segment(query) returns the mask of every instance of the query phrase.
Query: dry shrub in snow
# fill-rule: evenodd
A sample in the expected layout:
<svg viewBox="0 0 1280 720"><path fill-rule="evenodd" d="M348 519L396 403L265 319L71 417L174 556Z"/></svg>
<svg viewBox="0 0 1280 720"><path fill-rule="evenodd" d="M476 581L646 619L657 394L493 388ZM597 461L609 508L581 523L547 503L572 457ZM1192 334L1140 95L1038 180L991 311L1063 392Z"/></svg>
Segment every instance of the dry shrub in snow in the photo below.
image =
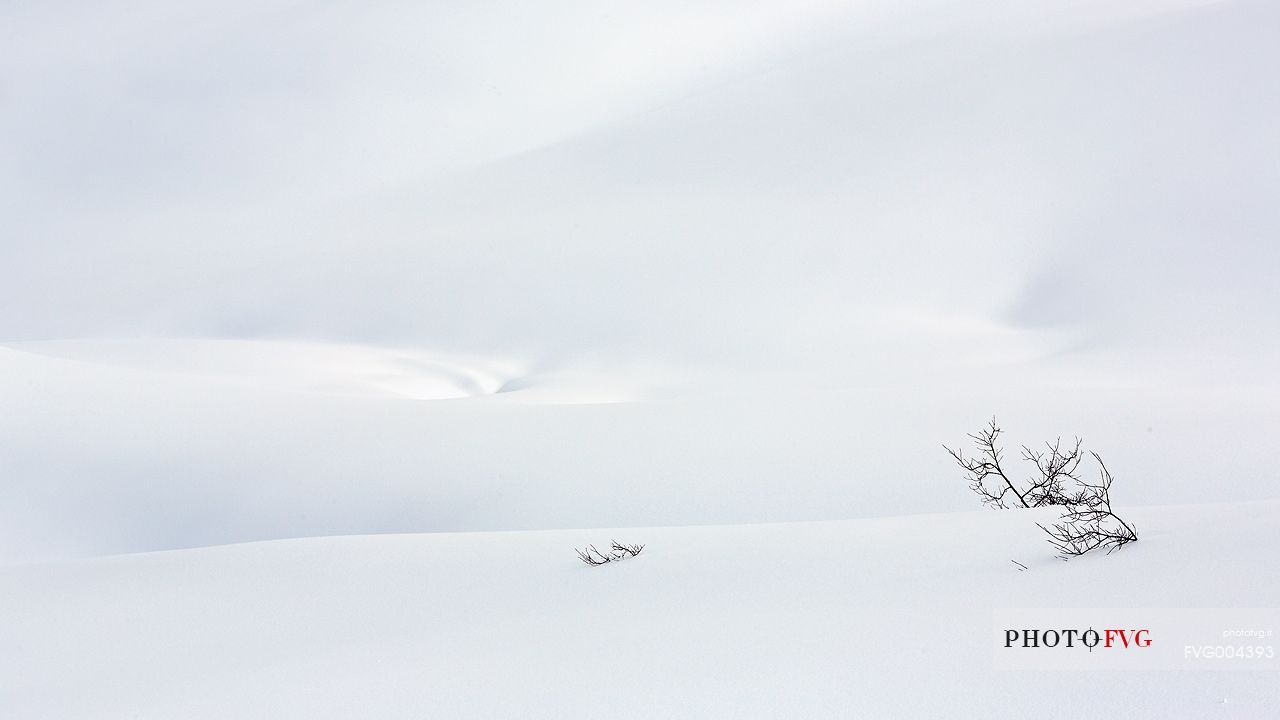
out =
<svg viewBox="0 0 1280 720"><path fill-rule="evenodd" d="M1059 439L1045 445L1043 451L1022 446L1022 459L1035 466L1035 473L1026 480L1016 481L1005 471L1003 450L998 441L1002 431L993 418L986 427L968 436L977 448L977 455L965 456L962 450L943 447L964 471L970 487L985 504L998 509L1061 506L1065 510L1059 521L1049 526L1038 524L1047 535L1050 543L1063 557L1082 554L1097 549L1113 550L1138 539L1135 528L1113 512L1109 493L1113 478L1097 452L1089 452L1099 466L1100 478L1095 484L1082 479L1079 468L1084 458L1081 439L1077 438L1073 444L1065 445Z"/></svg>
<svg viewBox="0 0 1280 720"><path fill-rule="evenodd" d="M601 552L593 544L585 549L575 549L578 556L584 563L595 566L618 561L628 557L633 557L639 554L644 549L644 544L634 544L628 545L619 543L615 539L609 552Z"/></svg>

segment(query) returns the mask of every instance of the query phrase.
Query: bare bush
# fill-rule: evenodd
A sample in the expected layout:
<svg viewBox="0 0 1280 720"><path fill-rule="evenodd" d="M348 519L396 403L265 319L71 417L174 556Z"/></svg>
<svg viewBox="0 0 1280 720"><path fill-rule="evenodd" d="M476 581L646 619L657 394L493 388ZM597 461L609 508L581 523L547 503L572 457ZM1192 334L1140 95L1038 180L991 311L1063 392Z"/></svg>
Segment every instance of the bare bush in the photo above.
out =
<svg viewBox="0 0 1280 720"><path fill-rule="evenodd" d="M1080 439L1065 445L1058 439L1045 445L1043 451L1022 445L1022 458L1033 465L1037 471L1029 479L1018 481L1011 479L1004 466L1004 453L998 442L1002 431L993 417L986 427L967 436L976 444L977 454L966 457L961 449L944 448L964 471L970 487L984 504L998 509L1061 506L1065 509L1060 521L1048 527L1038 524L1061 556L1081 555L1095 549L1105 548L1109 552L1137 539L1136 529L1113 512L1109 492L1113 478L1097 452L1090 453L1099 465L1101 477L1097 483L1087 482L1080 477L1080 466L1084 456Z"/></svg>
<svg viewBox="0 0 1280 720"><path fill-rule="evenodd" d="M1108 553L1138 539L1135 528L1113 512L1109 493L1113 478L1098 453L1091 453L1100 466L1100 481L1096 484L1077 479L1077 483L1081 489L1069 499L1066 511L1059 522L1048 527L1038 523L1039 527L1049 536L1049 541L1059 552L1060 556L1082 555L1092 550L1105 548Z"/></svg>
<svg viewBox="0 0 1280 720"><path fill-rule="evenodd" d="M593 544L584 549L575 549L578 556L584 563L595 566L618 561L628 557L633 557L639 554L644 549L644 544L623 544L613 540L609 552L601 552Z"/></svg>

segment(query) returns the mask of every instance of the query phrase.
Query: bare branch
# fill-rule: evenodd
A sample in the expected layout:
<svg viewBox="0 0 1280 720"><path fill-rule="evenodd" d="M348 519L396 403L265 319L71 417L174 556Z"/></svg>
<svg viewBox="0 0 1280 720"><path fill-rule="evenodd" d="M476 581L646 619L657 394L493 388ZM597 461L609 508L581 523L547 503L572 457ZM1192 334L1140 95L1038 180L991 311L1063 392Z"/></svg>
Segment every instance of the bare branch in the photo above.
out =
<svg viewBox="0 0 1280 720"><path fill-rule="evenodd" d="M961 451L944 447L954 460L964 469L971 488L984 504L1001 509L1011 507L1006 495L1012 494L1019 506L1026 508L1052 506L1061 506L1064 510L1059 522L1048 526L1038 524L1062 559L1104 548L1108 553L1138 539L1136 529L1113 512L1109 491L1114 478L1098 453L1090 452L1099 467L1099 480L1095 483L1084 480L1078 472L1083 459L1082 440L1077 437L1073 444L1064 446L1060 438L1046 443L1044 451L1022 446L1022 459L1035 465L1036 473L1021 489L1011 481L1001 465L1002 452L997 442L1001 431L993 417L987 427L969 436L978 448L977 457L965 457Z"/></svg>
<svg viewBox="0 0 1280 720"><path fill-rule="evenodd" d="M961 468L965 470L971 489L978 494L984 503L1000 509L1008 508L1005 499L1006 494L1012 493L1020 507L1030 507L1024 494L1018 491L1001 466L1002 452L997 443L1001 431L994 416L987 426L978 432L967 435L974 442L978 449L977 457L966 458L961 450L943 446ZM988 478L998 478L1000 482L995 483L996 489L989 488L987 484Z"/></svg>
<svg viewBox="0 0 1280 720"><path fill-rule="evenodd" d="M615 553L623 553L629 556L633 557L639 554L643 550L644 546L643 544L635 544L629 545L618 543L615 539L612 543L612 547Z"/></svg>
<svg viewBox="0 0 1280 720"><path fill-rule="evenodd" d="M580 560L589 565L596 566L618 561L628 557L636 557L644 548L644 544L623 544L613 540L609 552L601 552L593 544L584 549L575 548L576 553Z"/></svg>

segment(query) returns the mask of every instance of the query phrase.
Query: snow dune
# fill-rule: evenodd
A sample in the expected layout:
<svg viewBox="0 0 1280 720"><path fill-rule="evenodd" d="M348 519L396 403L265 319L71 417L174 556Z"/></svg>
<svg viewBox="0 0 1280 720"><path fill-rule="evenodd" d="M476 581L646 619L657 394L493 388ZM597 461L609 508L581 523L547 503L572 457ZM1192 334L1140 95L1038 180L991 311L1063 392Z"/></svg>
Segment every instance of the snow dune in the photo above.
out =
<svg viewBox="0 0 1280 720"><path fill-rule="evenodd" d="M0 340L156 336L292 338L447 350L460 355L577 358L788 367L815 357L888 354L887 366L917 354L863 331L868 322L898 320L904 307L923 325L976 317L982 325L1070 335L1076 346L1106 349L1146 368L1204 353L1239 373L1242 353L1275 363L1280 344L1270 312L1280 301L1267 269L1276 265L1278 92L1272 78L1280 11L1272 1L1167 0L814 2L686 3L584 9L570 2L527 8L488 2L410 8L373 3L320 9L273 3L198 2L115 18L109 8L65 19L56 5L20 3L7 53L15 97L0 129L23 140L0 168L5 239L0 245Z"/></svg>
<svg viewBox="0 0 1280 720"><path fill-rule="evenodd" d="M1210 481L1214 501L1274 498L1276 477L1267 469L1280 423L1275 393L1253 386L1175 387L1100 368L1082 382L1079 371L1054 360L973 367L960 352L918 359L906 382L871 370L806 368L786 373L546 362L313 343L166 340L27 343L0 349L0 463L6 477L6 501L0 505L0 563L306 536L387 532L489 531L834 519L967 510L975 504L940 445L959 443L996 411L1010 432L1011 446L1079 433L1106 457L1117 477L1116 498L1120 504L1200 502ZM449 395L489 391L440 399L414 399L414 394Z"/></svg>
<svg viewBox="0 0 1280 720"><path fill-rule="evenodd" d="M1031 521L1047 517L1038 511L995 511L797 524L313 538L0 568L0 696L8 716L36 720L62 718L477 718L940 717L973 719L1067 717L1081 701L1126 718L1274 718L1280 699L1275 671L1213 670L1174 672L1047 673L998 671L992 666L992 609L1003 607L1266 607L1280 597L1274 552L1280 545L1280 503L1271 502L1130 508L1143 540L1115 554L1063 563L1053 558ZM592 569L574 558L573 547L611 539L647 543L640 557Z"/></svg>

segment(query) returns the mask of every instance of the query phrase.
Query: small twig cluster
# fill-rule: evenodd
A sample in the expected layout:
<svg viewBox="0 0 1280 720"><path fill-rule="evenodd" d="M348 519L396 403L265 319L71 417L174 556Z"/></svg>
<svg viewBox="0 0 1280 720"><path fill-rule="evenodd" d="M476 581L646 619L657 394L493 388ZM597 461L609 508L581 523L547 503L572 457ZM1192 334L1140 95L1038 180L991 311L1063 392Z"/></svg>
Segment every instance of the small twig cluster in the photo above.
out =
<svg viewBox="0 0 1280 720"><path fill-rule="evenodd" d="M607 552L601 552L593 544L584 549L575 549L578 556L584 563L595 566L618 561L628 557L633 557L639 554L644 549L644 544L623 544L613 540L611 549Z"/></svg>
<svg viewBox="0 0 1280 720"><path fill-rule="evenodd" d="M1138 539L1135 528L1113 513L1109 493L1113 479L1098 453L1090 452L1100 467L1101 480L1094 484L1081 479L1079 468L1083 458L1082 441L1077 437L1073 444L1064 445L1060 439L1045 444L1045 450L1034 450L1028 446L1022 446L1022 458L1034 465L1037 474L1023 482L1014 482L1006 472L1003 464L1004 454L997 441L1002 431L993 418L985 428L968 436L977 445L977 456L965 456L962 450L943 447L964 471L969 486L984 504L994 508L1063 506L1065 510L1059 522L1048 527L1039 525L1049 537L1049 542L1063 556L1080 555L1095 549L1106 548L1108 552Z"/></svg>

